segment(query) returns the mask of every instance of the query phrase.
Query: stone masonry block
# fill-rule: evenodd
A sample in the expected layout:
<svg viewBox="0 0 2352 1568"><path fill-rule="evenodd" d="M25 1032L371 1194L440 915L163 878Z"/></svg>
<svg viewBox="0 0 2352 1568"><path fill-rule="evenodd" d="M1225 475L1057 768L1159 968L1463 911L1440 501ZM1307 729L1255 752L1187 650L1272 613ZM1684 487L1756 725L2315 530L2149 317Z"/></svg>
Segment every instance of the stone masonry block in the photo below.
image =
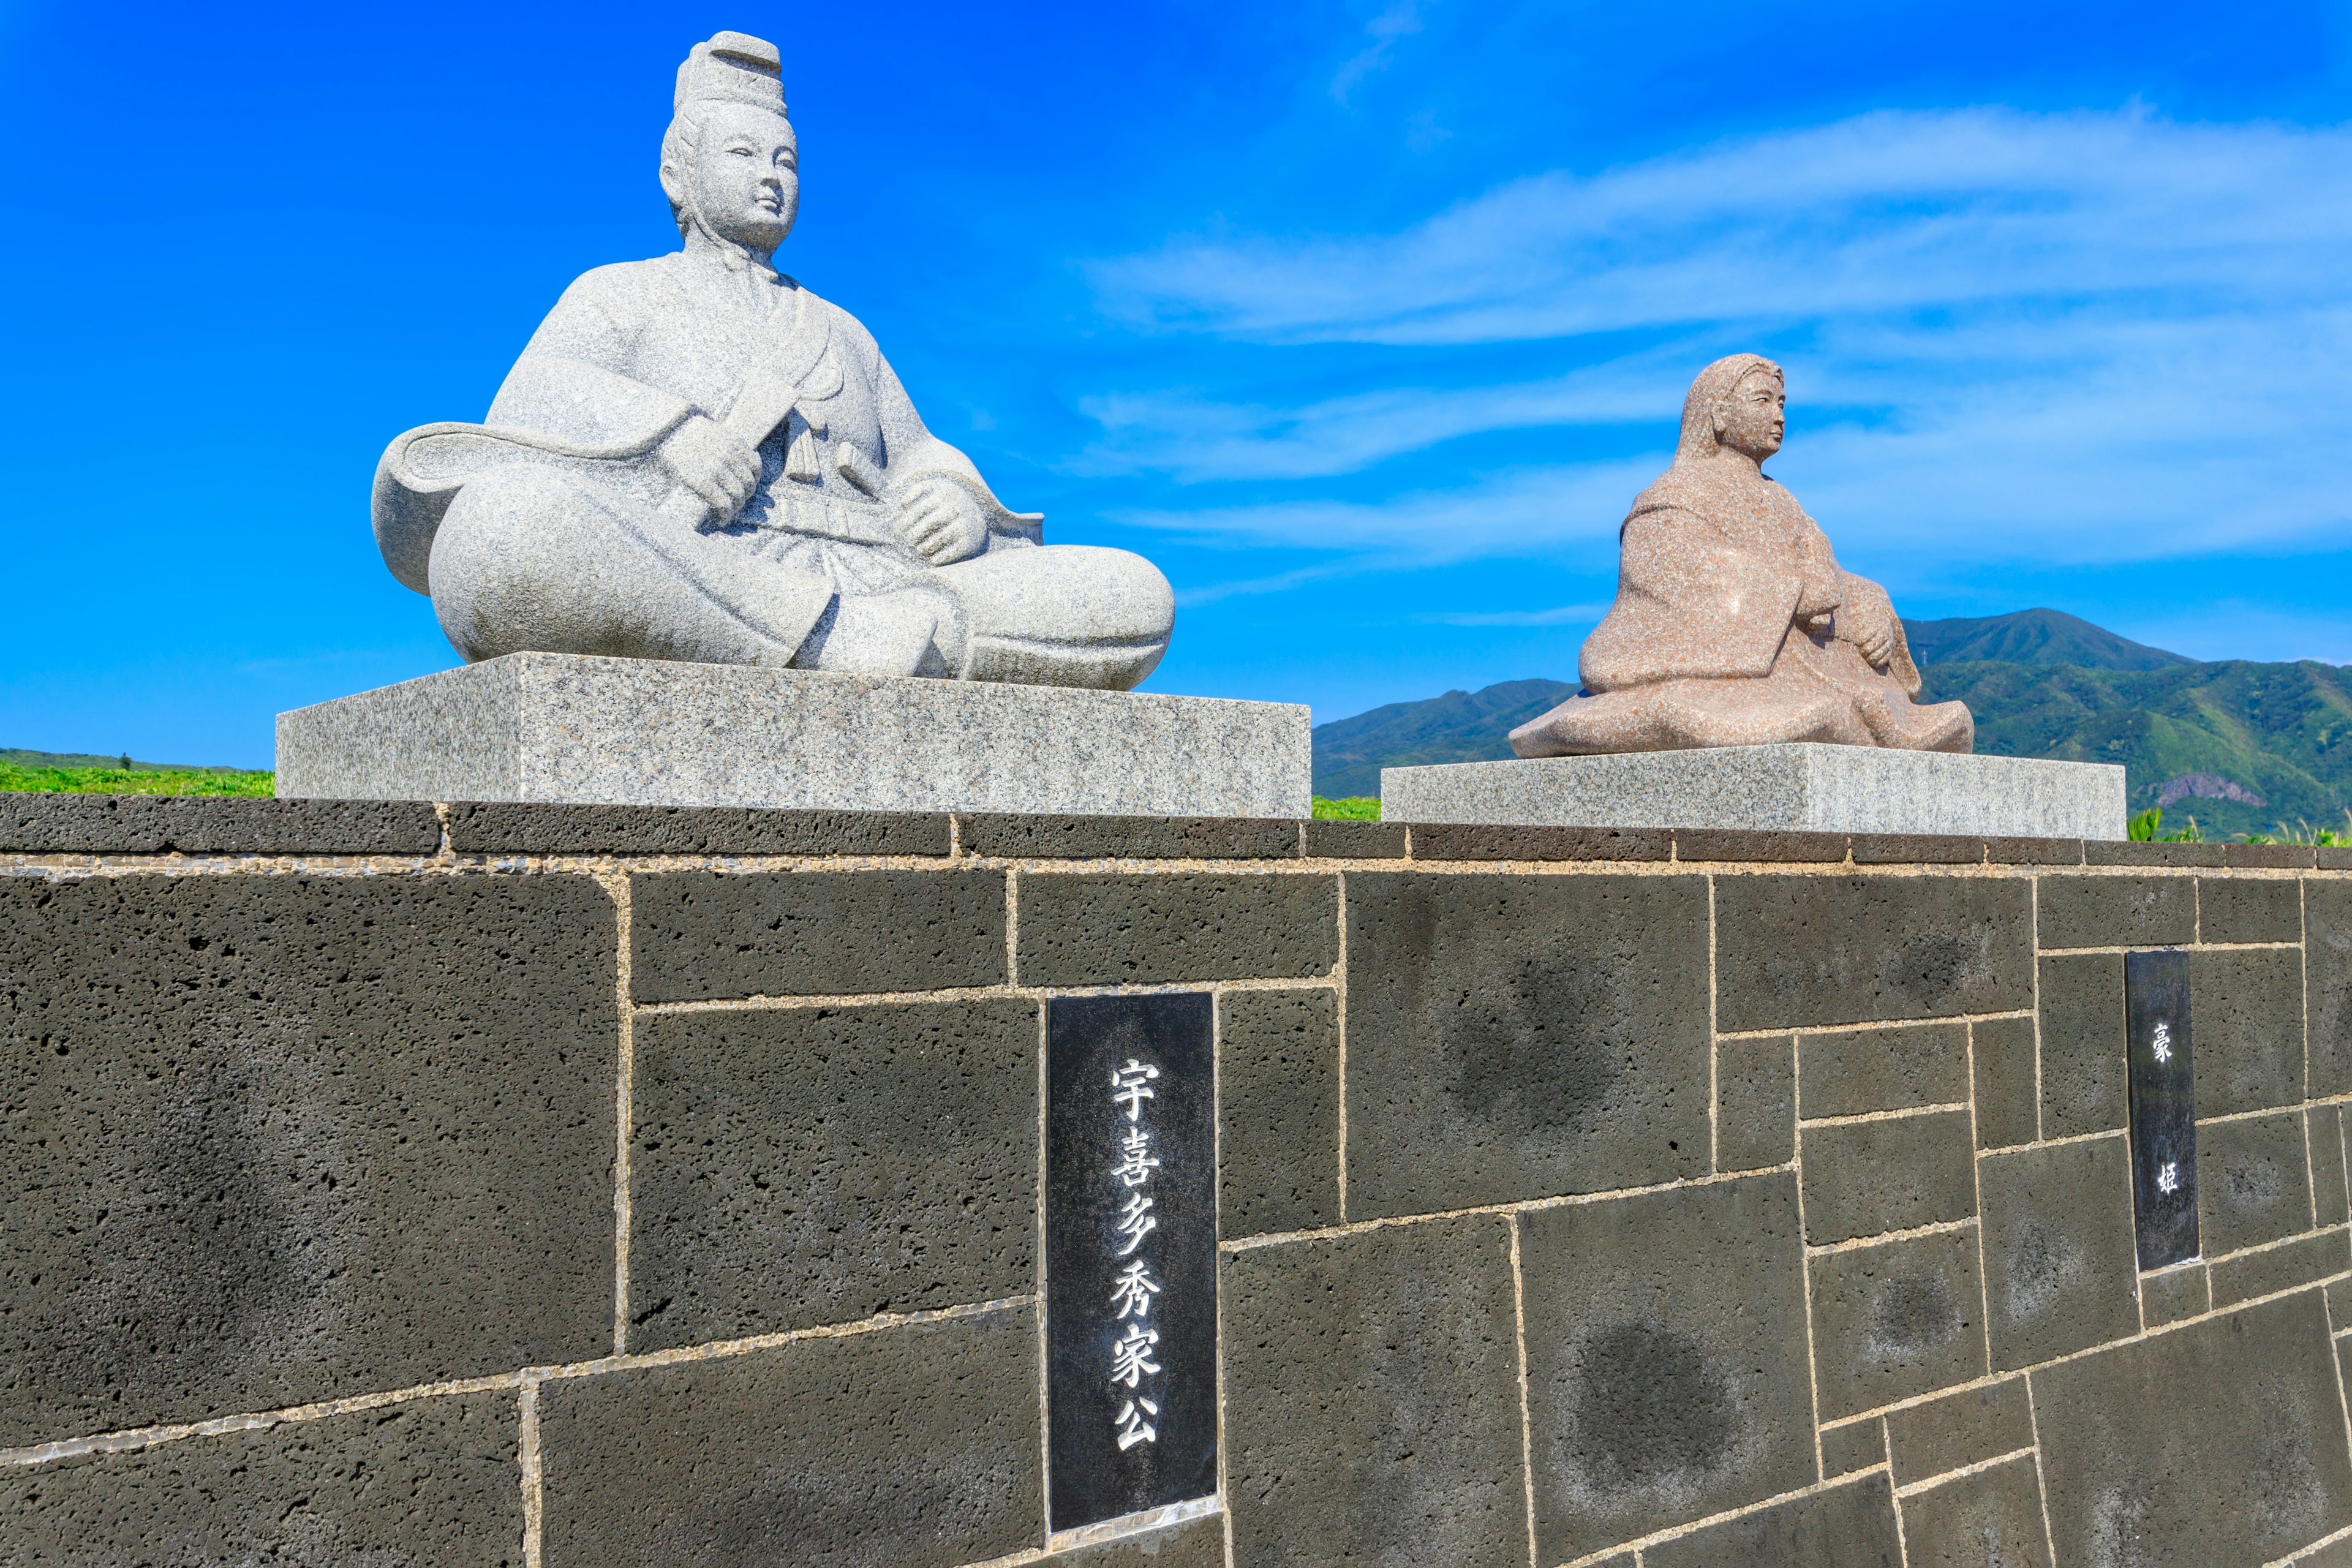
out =
<svg viewBox="0 0 2352 1568"><path fill-rule="evenodd" d="M2352 1270L2352 1250L2346 1229L2337 1227L2293 1238L2283 1244L2219 1260L2210 1266L2213 1303L2217 1308L2293 1289Z"/></svg>
<svg viewBox="0 0 2352 1568"><path fill-rule="evenodd" d="M2043 958L2040 964L2040 1030L2043 1135L2053 1138L2123 1129L2127 1121L2126 1057L2122 956L2114 952ZM2201 1032L2193 1041L2201 1047Z"/></svg>
<svg viewBox="0 0 2352 1568"><path fill-rule="evenodd" d="M611 1342L616 935L612 900L587 877L104 876L60 882L1 878L0 1184L9 1195L0 1236L0 1447L254 1410L601 1354Z"/></svg>
<svg viewBox="0 0 2352 1568"><path fill-rule="evenodd" d="M2189 944L2196 940L2196 879L2189 877L2142 877L2059 874L2038 878L2037 940L2042 950L2105 947L2148 947Z"/></svg>
<svg viewBox="0 0 2352 1568"><path fill-rule="evenodd" d="M2305 1098L2305 1069L2302 953L2294 948L2193 951L2189 956L2196 1108L2200 1115L2222 1115L2300 1103Z"/></svg>
<svg viewBox="0 0 2352 1568"><path fill-rule="evenodd" d="M1808 1243L1818 1246L1970 1217L1976 1207L1969 1117L1965 1111L1948 1111L1868 1121L1809 1126L1802 1131L1801 1155Z"/></svg>
<svg viewBox="0 0 2352 1568"><path fill-rule="evenodd" d="M1967 1024L1952 1023L1800 1035L1801 1114L1811 1120L1966 1101L1969 1096Z"/></svg>
<svg viewBox="0 0 2352 1568"><path fill-rule="evenodd" d="M1978 1237L1970 1228L1817 1255L1809 1261L1821 1417L1827 1421L1983 1376L1988 1365L1982 1298L1978 1270Z"/></svg>
<svg viewBox="0 0 2352 1568"><path fill-rule="evenodd" d="M451 805L447 816L452 852L462 855L866 856L945 857L951 848L951 818L945 813L780 809L710 806L666 806L530 802L478 802Z"/></svg>
<svg viewBox="0 0 2352 1568"><path fill-rule="evenodd" d="M959 818L962 849L968 855L1013 858L1206 859L1298 858L1301 847L1301 822L1296 819L977 813Z"/></svg>
<svg viewBox="0 0 2352 1568"><path fill-rule="evenodd" d="M937 1003L690 1012L646 1016L636 1025L633 1150L629 1348L652 1350L1012 1297L1036 1289L1039 1005L1033 1000L1004 998Z"/></svg>
<svg viewBox="0 0 2352 1568"><path fill-rule="evenodd" d="M1225 1568L1224 1521L1218 1515L1208 1515L1176 1525L1093 1545L1076 1547L1047 1554L1039 1568Z"/></svg>
<svg viewBox="0 0 2352 1568"><path fill-rule="evenodd" d="M1783 1036L1762 1039L1728 1039L1717 1043L1717 1167L1721 1172L1749 1170L1785 1164L1795 1157L1795 1103L1794 1037Z"/></svg>
<svg viewBox="0 0 2352 1568"><path fill-rule="evenodd" d="M2239 877L2199 878L2200 939L2205 942L2302 942L2302 884L2299 879Z"/></svg>
<svg viewBox="0 0 2352 1568"><path fill-rule="evenodd" d="M1318 988L1307 991L1230 991L1221 997L1218 1068L1220 1189L1218 1220L1221 1235L1230 1237L1309 1228L1339 1222L1339 1041L1336 992Z"/></svg>
<svg viewBox="0 0 2352 1568"><path fill-rule="evenodd" d="M2031 1006L2032 975L2031 894L2027 881L1957 876L1866 877L1757 875L1717 879L1717 1026L1727 1031L1812 1026L2013 1011Z"/></svg>
<svg viewBox="0 0 2352 1568"><path fill-rule="evenodd" d="M2025 1379L2015 1376L1890 1413L1886 1419L1895 1484L1902 1487L2034 1446L2034 1430Z"/></svg>
<svg viewBox="0 0 2352 1568"><path fill-rule="evenodd" d="M1977 1163L1983 1211L1983 1249L1990 1350L1995 1371L2018 1368L2134 1333L2140 1326L2136 1298L2137 1268L2126 1138L2120 1135L1981 1157Z"/></svg>
<svg viewBox="0 0 2352 1568"><path fill-rule="evenodd" d="M2048 1543L2034 1460L2030 1455L1905 1498L1903 1524L1908 1564L1917 1568L2050 1568Z"/></svg>
<svg viewBox="0 0 2352 1568"><path fill-rule="evenodd" d="M1824 1428L1821 1435L1822 1454L1822 1479L1829 1479L1886 1464L1888 1458L1883 1419L1874 1416L1841 1426Z"/></svg>
<svg viewBox="0 0 2352 1568"><path fill-rule="evenodd" d="M192 855L335 855L431 856L439 849L442 825L429 802L404 801L69 795L0 793L0 851L42 854L139 854L173 851Z"/></svg>
<svg viewBox="0 0 2352 1568"><path fill-rule="evenodd" d="M1407 853L1407 828L1404 824L1349 820L1311 819L1304 825L1304 854L1309 858L1402 858Z"/></svg>
<svg viewBox="0 0 2352 1568"><path fill-rule="evenodd" d="M2352 1191L2347 1191L2346 1154L2340 1106L2330 1104L2311 1107L2307 1112L2307 1135L2314 1184L2315 1217L2319 1225L2335 1225L2352 1217Z"/></svg>
<svg viewBox="0 0 2352 1568"><path fill-rule="evenodd" d="M1338 958L1338 881L1331 876L1295 874L1030 874L1019 879L1018 976L1023 984L1053 986L1187 982L1252 978L1307 979L1329 973Z"/></svg>
<svg viewBox="0 0 2352 1568"><path fill-rule="evenodd" d="M2208 1267L2200 1262L2140 1276L2141 1312L2143 1324L2149 1329L2206 1313L2212 1306Z"/></svg>
<svg viewBox="0 0 2352 1568"><path fill-rule="evenodd" d="M1221 1259L1227 1494L1236 1563L1370 1562L1401 1552L1450 1568L1526 1568L1528 1552L1513 1290L1507 1222L1496 1216L1466 1216L1244 1250Z"/></svg>
<svg viewBox="0 0 2352 1568"><path fill-rule="evenodd" d="M2185 1565L2269 1563L2352 1522L2352 1462L2347 1461L2343 1411L2320 1295L2315 1290L2213 1318L2185 1328L2053 1366L2033 1373L2046 1496L2059 1563L2139 1563Z"/></svg>
<svg viewBox="0 0 2352 1568"><path fill-rule="evenodd" d="M1642 1556L1646 1568L1898 1568L1902 1558L1891 1489L1885 1474L1873 1473L1829 1489L1705 1527L1681 1538L1647 1548Z"/></svg>
<svg viewBox="0 0 2352 1568"><path fill-rule="evenodd" d="M890 870L738 873L684 871L638 874L631 879L632 994L640 1003L817 994L840 995L998 984L1005 976L1005 889L1002 871Z"/></svg>
<svg viewBox="0 0 2352 1568"><path fill-rule="evenodd" d="M547 1383L541 1393L545 1568L660 1563L665 1568L730 1568L755 1563L890 1564L892 1568L949 1568L1044 1545L1036 1311L1024 1308L844 1336L795 1341L769 1350Z"/></svg>
<svg viewBox="0 0 2352 1568"><path fill-rule="evenodd" d="M2318 1098L2352 1093L2352 879L2309 879L2305 883L2306 1009L2309 1055L2309 1095Z"/></svg>
<svg viewBox="0 0 2352 1568"><path fill-rule="evenodd" d="M158 1444L129 1452L84 1454L47 1465L11 1468L0 1495L0 1538L9 1563L117 1568L136 1564L433 1564L436 1568L521 1568L523 1521L515 1394L499 1392L413 1400L357 1413Z"/></svg>
<svg viewBox="0 0 2352 1568"><path fill-rule="evenodd" d="M1802 1261L1793 1175L1778 1172L1696 1187L1528 1212L1519 1220L1538 1562L1549 1564L1810 1484L1815 1479L1811 1402L1806 1368Z"/></svg>
<svg viewBox="0 0 2352 1568"><path fill-rule="evenodd" d="M2033 1142L2038 1135L2037 1026L2032 1016L1980 1020L1970 1026L1979 1147L1999 1148Z"/></svg>
<svg viewBox="0 0 2352 1568"><path fill-rule="evenodd" d="M2289 1110L2273 1115L2198 1125L2200 1231L2202 1254L2209 1259L2311 1228L2312 1208L2302 1114Z"/></svg>
<svg viewBox="0 0 2352 1568"><path fill-rule="evenodd" d="M1393 1215L1662 1182L1707 1172L1709 1077L1706 967L1693 934L1706 931L1706 885L1700 877L1540 876L1362 872L1349 876L1347 1017L1349 1218Z"/></svg>

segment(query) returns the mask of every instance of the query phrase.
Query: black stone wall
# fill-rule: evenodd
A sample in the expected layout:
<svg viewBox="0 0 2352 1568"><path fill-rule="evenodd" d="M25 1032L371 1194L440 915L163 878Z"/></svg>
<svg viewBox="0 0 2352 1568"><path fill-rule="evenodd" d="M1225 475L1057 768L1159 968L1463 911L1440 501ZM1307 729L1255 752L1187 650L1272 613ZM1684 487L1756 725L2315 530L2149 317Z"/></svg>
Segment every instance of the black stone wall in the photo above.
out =
<svg viewBox="0 0 2352 1568"><path fill-rule="evenodd" d="M1053 1564L1087 1568L1379 1563L1454 1566L2252 1563L2352 1552L2352 1469L2336 1335L2352 1333L2352 1218L2343 1103L2352 1097L2352 854L2296 848L1209 821L0 796L0 1561L47 1563ZM1041 1054L1047 997L1103 987L1213 992L1217 1025L1223 1497L1100 1538L1048 1538L1042 1396ZM2124 952L2161 946L2189 954L2202 1256L2158 1274L2136 1273L2124 1048Z"/></svg>

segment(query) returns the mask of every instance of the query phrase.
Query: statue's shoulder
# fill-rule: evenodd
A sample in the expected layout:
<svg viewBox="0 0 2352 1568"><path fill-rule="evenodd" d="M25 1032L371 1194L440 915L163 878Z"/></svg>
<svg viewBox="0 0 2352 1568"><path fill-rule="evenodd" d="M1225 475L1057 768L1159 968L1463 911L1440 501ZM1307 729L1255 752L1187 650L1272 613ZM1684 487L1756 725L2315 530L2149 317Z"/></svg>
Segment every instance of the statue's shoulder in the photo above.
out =
<svg viewBox="0 0 2352 1568"><path fill-rule="evenodd" d="M794 278L793 284L805 299L805 308L814 319L824 321L833 342L853 350L861 357L869 358L878 355L878 344L871 333L860 321L845 309L825 299Z"/></svg>
<svg viewBox="0 0 2352 1568"><path fill-rule="evenodd" d="M673 258L666 256L643 260L606 264L582 273L567 287L557 306L559 311L569 307L590 307L621 318L639 313L658 300L674 292L677 285L672 276Z"/></svg>

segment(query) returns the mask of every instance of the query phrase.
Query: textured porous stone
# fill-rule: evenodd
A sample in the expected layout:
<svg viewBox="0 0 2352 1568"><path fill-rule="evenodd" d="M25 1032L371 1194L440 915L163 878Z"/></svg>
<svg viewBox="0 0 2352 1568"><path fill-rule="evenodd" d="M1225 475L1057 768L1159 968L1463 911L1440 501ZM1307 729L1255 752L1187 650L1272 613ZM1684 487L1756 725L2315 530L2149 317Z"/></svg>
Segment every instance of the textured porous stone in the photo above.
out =
<svg viewBox="0 0 2352 1568"><path fill-rule="evenodd" d="M2118 1136L1982 1157L1979 1162L1988 1321L1993 1366L1997 1371L2024 1366L2128 1335L2139 1326L2134 1296L2137 1267L2126 1140Z"/></svg>
<svg viewBox="0 0 2352 1568"><path fill-rule="evenodd" d="M496 856L660 855L665 856L947 856L951 848L951 818L946 814L838 811L788 811L704 806L646 806L472 802L452 805L448 812L449 847L457 854Z"/></svg>
<svg viewBox="0 0 2352 1568"><path fill-rule="evenodd" d="M1717 1027L1728 1031L1839 1025L2014 1011L2032 1005L2032 964L2029 889L2023 881L1940 876L1913 878L1759 875L1718 879L1716 893Z"/></svg>
<svg viewBox="0 0 2352 1568"><path fill-rule="evenodd" d="M2352 879L2311 879L2305 885L2305 989L2309 1057L2309 1093L2314 1099L2352 1093Z"/></svg>
<svg viewBox="0 0 2352 1568"><path fill-rule="evenodd" d="M1369 1561L1401 1551L1449 1568L1526 1568L1528 1546L1513 1291L1507 1224L1496 1216L1468 1216L1242 1251L1222 1258L1225 1472L1235 1560L1244 1563Z"/></svg>
<svg viewBox="0 0 2352 1568"><path fill-rule="evenodd" d="M1679 828L1673 834L1677 858L1685 861L1836 864L1845 861L1850 852L1852 839L1844 833L1748 829L1714 829L1703 828Z"/></svg>
<svg viewBox="0 0 2352 1568"><path fill-rule="evenodd" d="M0 1234L0 1447L233 1413L579 1359L609 1350L612 1321L614 1100L616 1047L614 906L587 877L124 876L54 882L0 878L0 966L11 1000L0 1026L9 1090L0 1103L0 1166L9 1197Z"/></svg>
<svg viewBox="0 0 2352 1568"><path fill-rule="evenodd" d="M1893 1477L1896 1486L1905 1486L2034 1446L2035 1438L2025 1379L2012 1377L1888 1413L1885 1419Z"/></svg>
<svg viewBox="0 0 2352 1568"><path fill-rule="evenodd" d="M1305 826L1304 854L1312 858L1403 858L1407 853L1407 827L1403 823L1337 820L1309 820Z"/></svg>
<svg viewBox="0 0 2352 1568"><path fill-rule="evenodd" d="M665 1348L1019 1295L1035 1288L1038 1006L1032 1000L1000 1000L660 1015L639 1019L635 1033L630 1300L632 1349Z"/></svg>
<svg viewBox="0 0 2352 1568"><path fill-rule="evenodd" d="M2038 878L2037 941L2042 950L2097 947L2179 945L2195 941L2197 915L2196 882L2187 877L2147 878L2087 875L2059 875Z"/></svg>
<svg viewBox="0 0 2352 1568"><path fill-rule="evenodd" d="M2139 1283L2142 1321L2147 1328L2152 1329L2187 1318L2203 1315L2212 1307L2208 1268L2200 1262L2142 1275Z"/></svg>
<svg viewBox="0 0 2352 1568"><path fill-rule="evenodd" d="M2342 1226L2295 1238L2278 1246L2218 1261L2211 1265L2212 1304L2217 1308L2292 1289L2344 1273L2352 1267L2352 1247Z"/></svg>
<svg viewBox="0 0 2352 1568"><path fill-rule="evenodd" d="M1814 1479L1811 1405L1805 1363L1803 1265L1793 1176L1780 1172L1700 1187L1528 1212L1519 1218L1538 1561L1557 1564L1621 1542L1807 1485Z"/></svg>
<svg viewBox="0 0 2352 1568"><path fill-rule="evenodd" d="M2111 952L2042 958L2039 964L2042 1131L2048 1136L2060 1137L2122 1129L2128 1119L2123 958ZM2201 1030L2191 1040L2201 1064Z"/></svg>
<svg viewBox="0 0 2352 1568"><path fill-rule="evenodd" d="M1717 1045L1717 1167L1725 1172L1757 1169L1787 1163L1794 1157L1796 1105L1793 1042L1788 1036L1758 1040L1727 1039Z"/></svg>
<svg viewBox="0 0 2352 1568"><path fill-rule="evenodd" d="M1829 1479L1885 1465L1888 1458L1883 1421L1875 1416L1825 1429L1821 1433L1822 1479Z"/></svg>
<svg viewBox="0 0 2352 1568"><path fill-rule="evenodd" d="M11 1468L0 1493L0 1536L10 1563L118 1568L137 1564L434 1564L437 1568L520 1568L524 1514L519 1479L516 1395L502 1392L413 1400L362 1412L164 1443L124 1453L90 1453L46 1465Z"/></svg>
<svg viewBox="0 0 2352 1568"><path fill-rule="evenodd" d="M2289 1110L2274 1115L2200 1124L2197 1131L2200 1231L2202 1253L2210 1258L2289 1236L2311 1227L2311 1196L2302 1114Z"/></svg>
<svg viewBox="0 0 2352 1568"><path fill-rule="evenodd" d="M1795 744L1383 768L1381 805L1386 818L1414 823L1489 823L1634 828L1688 828L2119 839L2125 824L2123 769L2103 764L1879 750L1857 746Z"/></svg>
<svg viewBox="0 0 2352 1568"><path fill-rule="evenodd" d="M2303 884L2295 879L2240 877L2198 879L2200 939L2207 942L2300 942L2303 939L2302 902Z"/></svg>
<svg viewBox="0 0 2352 1568"><path fill-rule="evenodd" d="M1868 834L1854 835L1850 850L1856 864L1980 864L1986 859L1986 841L1979 837L1937 834Z"/></svg>
<svg viewBox="0 0 2352 1568"><path fill-rule="evenodd" d="M1301 855L1301 823L1296 820L1236 817L1206 818L981 814L965 815L960 821L961 845L967 855L1011 858L1206 859L1296 859Z"/></svg>
<svg viewBox="0 0 2352 1568"><path fill-rule="evenodd" d="M1222 1518L1213 1514L1175 1525L1092 1545L1076 1547L1047 1554L1042 1561L1041 1568L1225 1568L1224 1524Z"/></svg>
<svg viewBox="0 0 2352 1568"><path fill-rule="evenodd" d="M844 995L995 984L1004 982L1006 897L1002 871L881 870L752 873L688 871L639 874L631 878L631 994L644 1003L803 994Z"/></svg>
<svg viewBox="0 0 2352 1568"><path fill-rule="evenodd" d="M1965 1229L1815 1256L1811 1264L1817 1382L1823 1420L1847 1415L1984 1375L1987 1355L1975 1232Z"/></svg>
<svg viewBox="0 0 2352 1568"><path fill-rule="evenodd" d="M926 812L1027 812L1305 818L1310 804L1307 709L1297 706L1021 685L882 678L709 664L520 653L278 715L277 789L287 796Z"/></svg>
<svg viewBox="0 0 2352 1568"><path fill-rule="evenodd" d="M1531 860L1594 861L1655 861L1673 858L1673 834L1662 829L1622 829L1415 822L1412 826L1412 852L1415 859L1488 861Z"/></svg>
<svg viewBox="0 0 2352 1568"><path fill-rule="evenodd" d="M1349 1218L1400 1215L1654 1183L1705 1173L1709 1157L1706 966L1694 958L1706 921L1706 884L1699 877L1507 876L1359 871L1348 879L1349 971L1346 1007Z"/></svg>
<svg viewBox="0 0 2352 1568"><path fill-rule="evenodd" d="M2032 1374L2049 1515L2060 1563L2213 1564L2269 1563L2352 1522L2352 1463L2347 1463L2344 1413L2319 1294L2313 1291L2220 1316L2168 1333L2061 1363Z"/></svg>
<svg viewBox="0 0 2352 1568"><path fill-rule="evenodd" d="M1808 1034L1800 1037L1801 1113L1808 1120L1961 1102L1969 1099L1968 1025L1954 1023Z"/></svg>
<svg viewBox="0 0 2352 1568"><path fill-rule="evenodd" d="M1646 1568L1898 1568L1903 1561L1890 1487L1885 1474L1868 1474L1843 1485L1705 1527L1681 1538L1647 1548L1642 1557Z"/></svg>
<svg viewBox="0 0 2352 1568"><path fill-rule="evenodd" d="M549 1382L540 1394L547 1564L658 1563L684 1568L733 1568L751 1563L887 1563L895 1568L949 1568L1044 1545L1036 1312L1024 1308L835 1338L814 1338L748 1353Z"/></svg>
<svg viewBox="0 0 2352 1568"><path fill-rule="evenodd" d="M2196 1108L2200 1116L2223 1115L2295 1104L2305 1099L2304 979L2301 952L2290 947L2192 952L2189 956Z"/></svg>
<svg viewBox="0 0 2352 1568"><path fill-rule="evenodd" d="M2120 866L2162 868L2221 867L2223 863L2223 846L2217 844L2128 841L2111 836L2101 836L2105 841L2085 837L2084 863L2093 866Z"/></svg>
<svg viewBox="0 0 2352 1568"><path fill-rule="evenodd" d="M2084 841L2078 838L2048 838L1992 836L1985 838L1986 860L1994 866L2081 866L2084 861Z"/></svg>
<svg viewBox="0 0 2352 1568"><path fill-rule="evenodd" d="M2352 1192L2347 1192L2346 1153L2343 1141L2340 1108L2333 1104L2311 1107L2306 1114L2306 1130L2314 1184L2315 1218L2320 1225L2340 1224L2352 1215Z"/></svg>
<svg viewBox="0 0 2352 1568"><path fill-rule="evenodd" d="M1906 1498L1903 1507L1906 1562L1916 1568L2051 1568L2042 1503L2033 1458L2027 1456Z"/></svg>
<svg viewBox="0 0 2352 1568"><path fill-rule="evenodd" d="M1969 1026L1979 1148L1996 1148L2033 1142L2038 1135L2036 1021L2032 1016L1979 1020Z"/></svg>
<svg viewBox="0 0 2352 1568"><path fill-rule="evenodd" d="M283 855L310 854L430 856L438 850L442 827L430 804L405 800L310 800L0 793L0 851L42 854L134 854L173 851L194 855Z"/></svg>
<svg viewBox="0 0 2352 1568"><path fill-rule="evenodd" d="M1192 982L1254 978L1302 979L1328 974L1338 958L1338 882L1329 875L1030 873L1020 877L1017 973L1022 984L1077 985Z"/></svg>
<svg viewBox="0 0 2352 1568"><path fill-rule="evenodd" d="M1338 1190L1339 1103L1338 1010L1335 992L1315 991L1227 992L1222 996L1218 1066L1219 1227L1227 1237L1301 1229L1335 1223L1340 1218Z"/></svg>
<svg viewBox="0 0 2352 1568"><path fill-rule="evenodd" d="M1801 1154L1808 1241L1817 1246L1967 1218L1976 1210L1969 1120L1966 1111L1945 1111L1888 1120L1809 1127L1803 1130Z"/></svg>

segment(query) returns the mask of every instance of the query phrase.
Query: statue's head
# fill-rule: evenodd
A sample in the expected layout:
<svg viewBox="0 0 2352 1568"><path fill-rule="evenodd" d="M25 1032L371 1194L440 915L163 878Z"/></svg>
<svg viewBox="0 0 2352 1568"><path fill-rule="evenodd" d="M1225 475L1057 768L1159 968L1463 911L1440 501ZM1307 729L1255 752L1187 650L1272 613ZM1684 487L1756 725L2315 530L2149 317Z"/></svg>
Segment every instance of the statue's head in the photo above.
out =
<svg viewBox="0 0 2352 1568"><path fill-rule="evenodd" d="M662 144L660 180L682 236L698 226L709 237L765 258L780 245L793 225L799 195L795 138L786 115L778 50L767 42L738 33L723 32L694 47L677 72L673 117Z"/></svg>
<svg viewBox="0 0 2352 1568"><path fill-rule="evenodd" d="M1702 371L1687 394L1676 456L1677 462L1715 457L1723 450L1737 451L1760 463L1780 450L1785 431L1785 395L1783 372L1775 363L1754 353L1738 353L1720 359Z"/></svg>

